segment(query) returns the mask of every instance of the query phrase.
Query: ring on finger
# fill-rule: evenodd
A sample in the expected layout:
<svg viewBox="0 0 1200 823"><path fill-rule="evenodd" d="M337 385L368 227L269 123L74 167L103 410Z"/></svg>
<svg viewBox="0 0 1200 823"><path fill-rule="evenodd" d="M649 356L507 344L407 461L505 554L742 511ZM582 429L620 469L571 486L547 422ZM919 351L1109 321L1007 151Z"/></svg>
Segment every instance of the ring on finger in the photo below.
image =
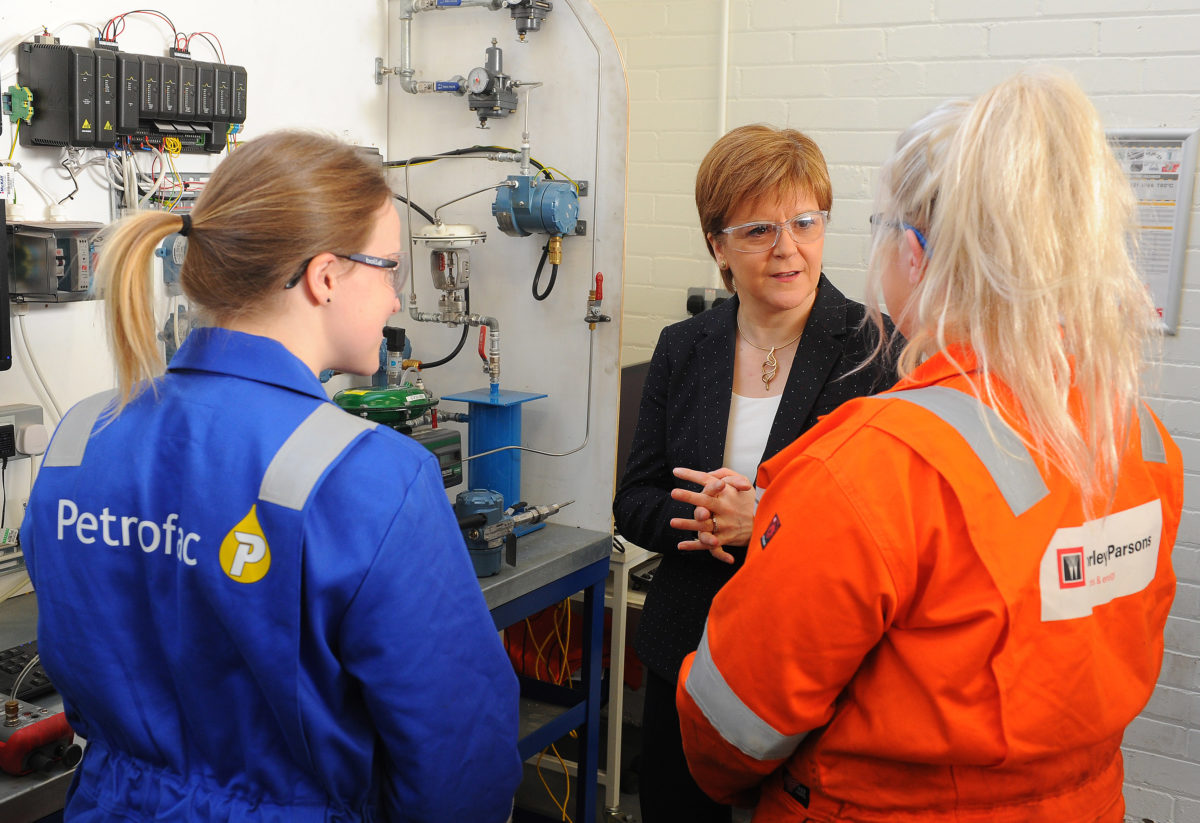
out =
<svg viewBox="0 0 1200 823"><path fill-rule="evenodd" d="M712 525L711 534L716 536L718 532L718 523L715 516L711 518Z"/></svg>

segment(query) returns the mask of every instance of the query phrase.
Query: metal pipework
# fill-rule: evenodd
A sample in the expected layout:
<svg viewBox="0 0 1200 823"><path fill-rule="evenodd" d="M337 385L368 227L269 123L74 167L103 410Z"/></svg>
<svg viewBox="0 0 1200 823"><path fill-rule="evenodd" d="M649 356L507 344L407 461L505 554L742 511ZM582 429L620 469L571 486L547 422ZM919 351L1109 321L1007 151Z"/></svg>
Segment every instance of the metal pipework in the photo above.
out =
<svg viewBox="0 0 1200 823"><path fill-rule="evenodd" d="M539 30L543 20L553 7L547 0L406 0L401 5L399 14L400 28L400 61L398 66L384 67L383 59L377 57L375 63L375 83L382 84L384 75L396 75L404 91L413 94L440 92L449 92L463 95L468 90L464 78L457 76L446 81L414 81L411 53L411 22L415 13L456 8L477 7L495 11L508 7L521 41L525 40L526 32Z"/></svg>
<svg viewBox="0 0 1200 823"><path fill-rule="evenodd" d="M473 327L486 326L488 330L487 364L485 369L488 374L492 393L498 392L500 372L500 332L498 319L478 314L465 315L458 311L422 312L417 309L415 293L410 296L410 317L419 322L443 323L452 327L462 325Z"/></svg>
<svg viewBox="0 0 1200 823"><path fill-rule="evenodd" d="M455 198L436 207L433 214L436 225L442 223L439 213L444 207L480 193L503 188L517 188L518 182L511 180L505 180L500 183L488 186Z"/></svg>

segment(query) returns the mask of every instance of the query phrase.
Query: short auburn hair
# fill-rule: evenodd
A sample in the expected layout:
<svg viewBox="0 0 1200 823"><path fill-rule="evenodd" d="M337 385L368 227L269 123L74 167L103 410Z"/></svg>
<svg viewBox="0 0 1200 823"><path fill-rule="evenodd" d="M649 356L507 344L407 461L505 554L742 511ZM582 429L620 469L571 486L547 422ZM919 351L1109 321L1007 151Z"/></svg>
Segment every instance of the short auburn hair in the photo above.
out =
<svg viewBox="0 0 1200 823"><path fill-rule="evenodd" d="M821 210L830 210L832 205L832 188L824 156L813 140L797 130L760 124L753 124L735 128L717 140L701 163L696 179L695 200L708 251L716 259L708 238L726 227L727 216L743 204L769 197L813 196ZM733 290L732 278L728 270L720 270L726 289Z"/></svg>

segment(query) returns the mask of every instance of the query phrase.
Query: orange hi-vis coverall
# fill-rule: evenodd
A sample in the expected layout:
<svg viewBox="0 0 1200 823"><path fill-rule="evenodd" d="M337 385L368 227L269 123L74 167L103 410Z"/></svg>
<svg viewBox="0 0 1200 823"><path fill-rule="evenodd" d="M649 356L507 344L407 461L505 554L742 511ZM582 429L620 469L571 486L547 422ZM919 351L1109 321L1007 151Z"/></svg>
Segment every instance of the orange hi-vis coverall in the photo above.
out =
<svg viewBox="0 0 1200 823"><path fill-rule="evenodd" d="M697 783L718 801L757 805L754 822L821 821L1004 823L1008 821L1122 821L1122 732L1150 697L1162 661L1164 628L1175 585L1170 556L1182 509L1182 462L1179 450L1149 409L1140 403L1119 468L1118 488L1107 516L1085 517L1079 494L1062 473L1033 455L994 410L976 399L968 382L944 351L927 361L890 393L848 402L759 469L760 500L747 563L715 598L699 648L683 664L677 694L684 748ZM978 366L970 350L954 349L953 356L970 376Z"/></svg>

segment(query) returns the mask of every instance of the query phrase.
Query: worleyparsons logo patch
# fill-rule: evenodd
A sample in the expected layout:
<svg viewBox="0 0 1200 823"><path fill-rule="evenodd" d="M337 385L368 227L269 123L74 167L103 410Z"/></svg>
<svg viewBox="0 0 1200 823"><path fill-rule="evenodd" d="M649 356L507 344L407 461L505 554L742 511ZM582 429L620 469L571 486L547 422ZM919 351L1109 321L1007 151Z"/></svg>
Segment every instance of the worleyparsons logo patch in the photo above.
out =
<svg viewBox="0 0 1200 823"><path fill-rule="evenodd" d="M221 544L219 555L221 567L230 578L236 582L249 584L257 582L265 577L270 567L271 557L268 543L257 518L256 508L253 504L247 515L226 535Z"/></svg>
<svg viewBox="0 0 1200 823"><path fill-rule="evenodd" d="M1057 549L1059 580L1059 587L1063 589L1081 587L1086 585L1084 573L1084 547L1073 547Z"/></svg>
<svg viewBox="0 0 1200 823"><path fill-rule="evenodd" d="M781 526L781 522L779 516L775 514L760 539L761 548L765 549L767 545L777 532Z"/></svg>
<svg viewBox="0 0 1200 823"><path fill-rule="evenodd" d="M1162 502L1156 498L1143 504L1074 526L1064 526L1055 531L1042 554L1038 575L1041 604L1041 618L1044 622L1078 619L1092 614L1094 609L1119 599L1142 592L1155 581L1158 572L1163 525Z"/></svg>

